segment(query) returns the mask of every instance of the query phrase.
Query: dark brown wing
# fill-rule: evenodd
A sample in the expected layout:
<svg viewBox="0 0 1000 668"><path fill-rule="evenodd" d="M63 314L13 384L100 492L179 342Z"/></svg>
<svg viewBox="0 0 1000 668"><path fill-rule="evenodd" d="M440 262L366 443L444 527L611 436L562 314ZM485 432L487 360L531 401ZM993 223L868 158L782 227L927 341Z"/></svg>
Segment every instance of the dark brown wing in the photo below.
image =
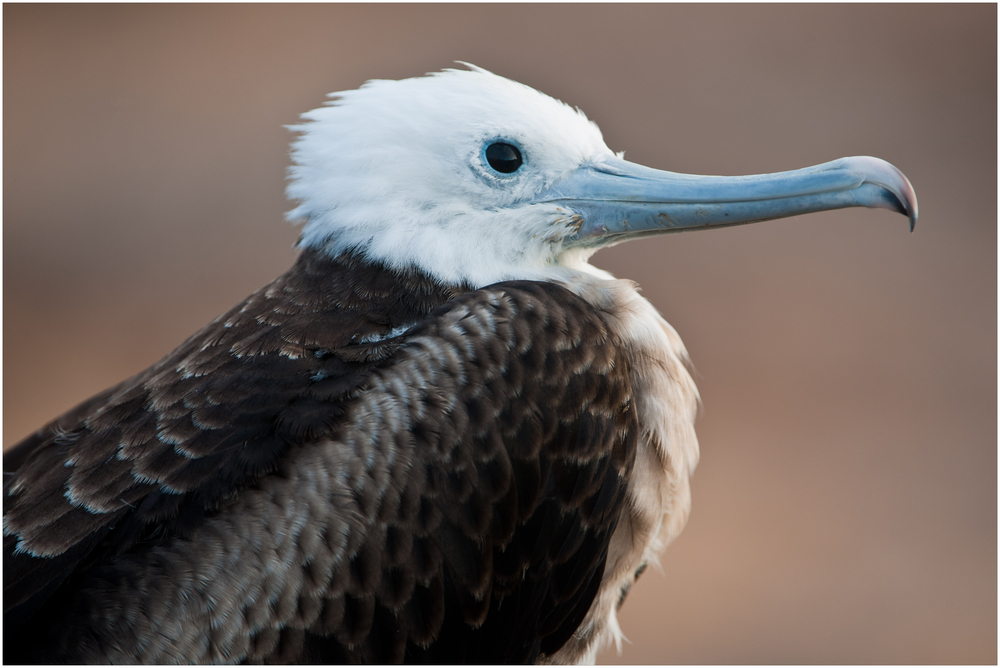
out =
<svg viewBox="0 0 1000 668"><path fill-rule="evenodd" d="M397 326L414 322L455 294L415 273L391 272L348 256L332 259L307 250L291 270L201 330L155 366L89 400L10 449L4 458L4 625L7 641L5 658L13 657L12 648L33 646L35 624L49 613L40 607L61 605L65 592L50 601L64 581L93 564L141 545L163 543L191 532L226 499L274 468L287 447L314 439L332 427L365 380L367 371L391 349L391 344L362 344L361 339L383 336ZM322 399L315 398L316 387L322 387Z"/></svg>
<svg viewBox="0 0 1000 668"><path fill-rule="evenodd" d="M232 339L222 318L150 371L120 386L105 409L74 430L64 427L27 460L8 485L5 589L17 595L4 617L26 617L18 647L36 654L7 650L7 660L181 660L525 662L554 653L577 628L595 595L635 454L636 416L629 400L628 366L602 317L562 287L536 283L512 283L468 293L439 308L401 339L325 346L322 338L256 332ZM187 364L206 345L228 351L224 363ZM269 327L272 308L230 312ZM277 282L248 300L275 298ZM219 410L221 393L235 399ZM373 335L404 323L386 322Z"/></svg>

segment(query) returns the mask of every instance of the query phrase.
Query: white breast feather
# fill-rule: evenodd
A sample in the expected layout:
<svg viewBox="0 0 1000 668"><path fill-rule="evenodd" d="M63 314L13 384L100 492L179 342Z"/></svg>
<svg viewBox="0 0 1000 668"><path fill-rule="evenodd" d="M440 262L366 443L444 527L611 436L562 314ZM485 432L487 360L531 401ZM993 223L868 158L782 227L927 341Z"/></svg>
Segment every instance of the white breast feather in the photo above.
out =
<svg viewBox="0 0 1000 668"><path fill-rule="evenodd" d="M641 427L635 464L628 482L626 507L611 540L606 568L600 589L585 619L570 641L551 658L551 663L571 663L592 664L601 648L613 641L620 653L624 636L617 620L617 607L622 591L634 581L636 570L645 563L658 564L658 554L681 532L688 518L691 502L689 479L698 463L699 449L694 427L699 401L698 391L687 368L688 356L680 337L648 301L639 295L632 281L602 278L608 273L595 270L575 273L575 280L563 285L609 315L615 333L636 358L632 382Z"/></svg>

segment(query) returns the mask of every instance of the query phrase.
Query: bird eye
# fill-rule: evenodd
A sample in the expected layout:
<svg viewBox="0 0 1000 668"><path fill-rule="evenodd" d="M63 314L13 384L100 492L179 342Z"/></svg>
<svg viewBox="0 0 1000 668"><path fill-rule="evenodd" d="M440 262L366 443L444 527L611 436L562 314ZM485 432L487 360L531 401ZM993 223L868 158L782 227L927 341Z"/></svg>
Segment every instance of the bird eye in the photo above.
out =
<svg viewBox="0 0 1000 668"><path fill-rule="evenodd" d="M486 160L493 169L500 173L509 174L518 170L523 161L522 156L518 148L510 144L497 142L490 145L486 148L485 153Z"/></svg>

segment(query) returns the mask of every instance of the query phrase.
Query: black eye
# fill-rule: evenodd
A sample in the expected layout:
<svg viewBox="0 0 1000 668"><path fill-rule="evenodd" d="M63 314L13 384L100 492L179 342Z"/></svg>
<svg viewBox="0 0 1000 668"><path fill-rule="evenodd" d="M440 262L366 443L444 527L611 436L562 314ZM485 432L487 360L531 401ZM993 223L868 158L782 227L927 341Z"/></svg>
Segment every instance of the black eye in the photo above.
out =
<svg viewBox="0 0 1000 668"><path fill-rule="evenodd" d="M522 164L523 160L520 152L517 147L504 143L495 143L488 146L485 151L485 156L490 166L497 171L501 173L507 174L515 172Z"/></svg>

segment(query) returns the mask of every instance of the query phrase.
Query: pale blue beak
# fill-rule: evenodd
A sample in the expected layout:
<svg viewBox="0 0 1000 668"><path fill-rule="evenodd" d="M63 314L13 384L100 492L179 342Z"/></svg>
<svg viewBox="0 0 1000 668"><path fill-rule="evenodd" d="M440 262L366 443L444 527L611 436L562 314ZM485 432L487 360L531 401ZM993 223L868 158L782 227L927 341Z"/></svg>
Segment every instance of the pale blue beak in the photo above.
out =
<svg viewBox="0 0 1000 668"><path fill-rule="evenodd" d="M537 198L537 202L564 203L568 211L579 216L580 230L564 242L567 247L602 247L639 237L678 231L744 224L814 212L858 206L888 209L909 216L911 232L918 217L918 204L913 188L903 173L888 162L872 157L849 157L802 169L770 174L732 177L688 175L652 169L616 158L609 158L583 166Z"/></svg>

